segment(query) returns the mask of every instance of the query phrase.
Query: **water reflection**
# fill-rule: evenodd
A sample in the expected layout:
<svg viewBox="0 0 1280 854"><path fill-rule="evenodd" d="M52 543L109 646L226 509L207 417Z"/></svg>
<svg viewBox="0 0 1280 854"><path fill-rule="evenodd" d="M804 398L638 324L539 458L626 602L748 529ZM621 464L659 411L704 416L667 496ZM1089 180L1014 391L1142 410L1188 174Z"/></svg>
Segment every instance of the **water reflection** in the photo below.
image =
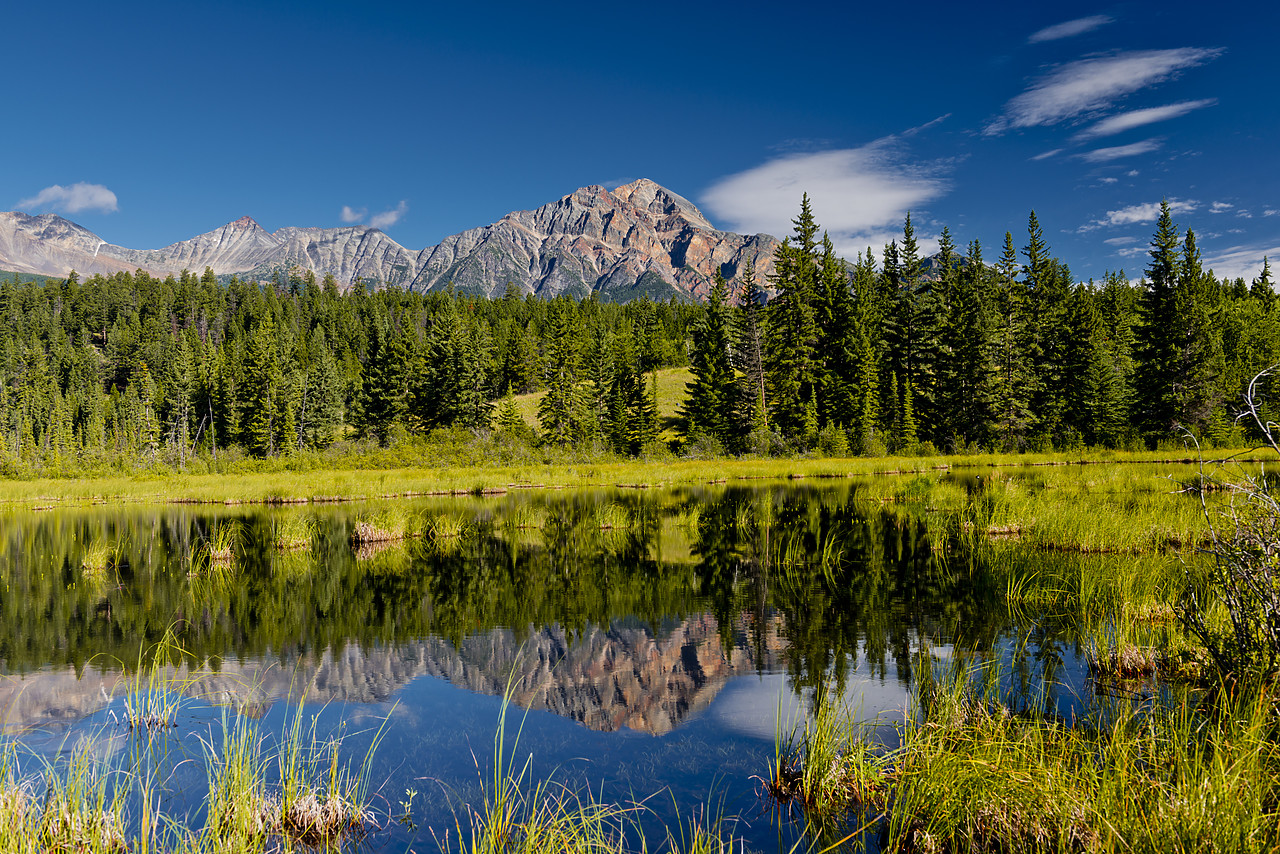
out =
<svg viewBox="0 0 1280 854"><path fill-rule="evenodd" d="M119 675L136 667L141 653L173 628L183 652L169 663L191 679L186 689L258 712L285 698L380 703L420 676L433 676L472 691L500 695L510 683L517 704L560 714L593 729L666 733L708 707L734 677L781 673L791 693L854 681L892 684L896 698L910 685L919 649L960 642L971 648L991 647L1010 621L982 567L926 509L883 505L849 484L645 492L610 490L421 500L393 505L417 536L398 542L351 545L356 521L382 508L351 505L278 509L98 508L11 515L0 539L0 664L8 677L0 692L9 725L46 724L90 715L118 690ZM1054 625L1045 622L1033 642L1042 669L1060 665L1063 652ZM303 518L310 548L277 547ZM230 538L231 558L210 558Z"/></svg>

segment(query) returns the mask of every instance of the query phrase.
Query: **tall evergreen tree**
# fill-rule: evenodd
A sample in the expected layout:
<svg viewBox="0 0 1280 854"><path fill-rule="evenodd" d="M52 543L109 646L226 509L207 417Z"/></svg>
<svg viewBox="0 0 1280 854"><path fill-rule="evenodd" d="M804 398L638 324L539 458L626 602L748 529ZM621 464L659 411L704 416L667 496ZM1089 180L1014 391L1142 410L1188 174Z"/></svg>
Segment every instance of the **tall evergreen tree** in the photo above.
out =
<svg viewBox="0 0 1280 854"><path fill-rule="evenodd" d="M775 254L775 270L772 280L777 291L767 310L764 363L772 422L784 437L804 443L813 439L807 433L811 425L808 415L817 391L817 353L818 329L814 308L818 286L817 234L819 227L814 220L809 199L805 193L799 215L794 221L794 234L782 242Z"/></svg>
<svg viewBox="0 0 1280 854"><path fill-rule="evenodd" d="M725 449L736 450L738 443L738 431L735 416L738 409L734 371L730 358L730 321L727 284L720 271L715 269L712 288L703 318L694 328L689 368L694 379L686 385L686 397L681 413L686 422L686 437L693 439L706 435Z"/></svg>
<svg viewBox="0 0 1280 854"><path fill-rule="evenodd" d="M748 262L743 274L734 329L735 343L734 352L736 368L741 373L737 378L739 389L737 394L739 433L744 435L768 429L768 406L764 360L764 294L757 281L753 262Z"/></svg>
<svg viewBox="0 0 1280 854"><path fill-rule="evenodd" d="M580 369L579 330L577 324L577 313L564 297L552 301L547 308L544 363L546 367L545 382L548 391L539 404L538 415L543 434L551 443L564 444L576 441L581 432L582 414L581 394L578 386Z"/></svg>
<svg viewBox="0 0 1280 854"><path fill-rule="evenodd" d="M1143 430L1152 442L1170 436L1178 420L1175 387L1179 358L1176 338L1177 290L1180 258L1178 230L1173 222L1170 208L1166 199L1161 204L1161 211L1151 243L1149 264L1146 270L1146 287L1142 302L1142 324L1138 336L1137 414Z"/></svg>

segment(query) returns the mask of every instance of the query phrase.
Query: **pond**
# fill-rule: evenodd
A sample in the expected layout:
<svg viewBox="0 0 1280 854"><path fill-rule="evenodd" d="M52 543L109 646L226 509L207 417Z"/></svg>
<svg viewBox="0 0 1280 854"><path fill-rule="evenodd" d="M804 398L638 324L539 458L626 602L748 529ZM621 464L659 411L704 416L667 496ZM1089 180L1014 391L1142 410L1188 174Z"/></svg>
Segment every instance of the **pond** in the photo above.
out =
<svg viewBox="0 0 1280 854"><path fill-rule="evenodd" d="M993 651L1007 659L1010 686L1068 716L1085 700L1083 649L1088 640L1077 621L1047 610L1010 609L1003 576L960 536L956 519L923 505L886 503L863 482L830 481L660 490L609 489L546 491L294 507L106 506L9 513L0 536L0 713L31 768L85 745L110 762L135 763L141 750L162 812L199 825L206 781L204 756L238 717L253 722L265 739L281 734L297 714L323 738L335 735L356 766L366 759L377 826L360 844L371 851L434 850L467 822L461 805L478 803L491 772L505 696L509 703L502 751L510 769L586 790L607 801L645 803L641 825L660 828L710 809L731 817L750 848L772 850L780 838L758 793L779 736L801 719L816 690L834 686L889 740L906 711L919 662L945 660L955 649ZM139 665L159 644L167 666L161 671L178 706L173 728L144 735L128 730L126 704L139 689ZM409 538L352 544L370 526ZM1037 562L1080 558L1038 553Z"/></svg>

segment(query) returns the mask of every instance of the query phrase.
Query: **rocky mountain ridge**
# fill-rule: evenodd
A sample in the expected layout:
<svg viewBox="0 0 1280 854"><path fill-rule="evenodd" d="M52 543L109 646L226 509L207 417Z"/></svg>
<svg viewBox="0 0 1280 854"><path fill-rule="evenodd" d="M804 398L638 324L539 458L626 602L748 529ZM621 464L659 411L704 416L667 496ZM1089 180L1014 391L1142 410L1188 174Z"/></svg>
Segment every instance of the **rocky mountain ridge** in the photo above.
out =
<svg viewBox="0 0 1280 854"><path fill-rule="evenodd" d="M686 719L709 706L733 677L779 670L785 665L786 645L781 618L775 615L761 626L758 640L736 626L727 645L714 616L694 613L658 634L646 628L618 623L606 626L588 625L574 632L557 625L529 627L523 633L501 628L469 636L457 646L440 637L426 637L409 643L365 648L353 643L286 661L273 657L260 661L226 659L215 669L169 671L187 696L201 696L259 716L275 702L298 699L299 685L308 703L383 703L414 679L427 675L477 693L500 696L508 691L517 707L554 712L597 731L613 731L624 728L657 735L672 731ZM0 728L48 727L73 722L120 704L118 697L129 690L127 674L85 668L10 675L0 686Z"/></svg>
<svg viewBox="0 0 1280 854"><path fill-rule="evenodd" d="M113 245L80 226L53 214L0 213L0 270L62 277L73 269L83 276L141 269L159 277L187 270L267 280L274 274L311 270L319 277L331 274L343 287L359 280L426 291L448 287L489 296L502 295L510 282L524 292L550 298L562 294L624 300L637 296L706 298L716 267L730 280L738 278L748 263L753 263L762 284L772 270L777 239L765 234L748 236L717 230L689 200L649 180L642 179L612 190L589 185L535 210L512 212L493 224L457 233L424 250L407 250L379 229L356 225L337 228L283 228L270 233L248 216L162 249L140 250Z"/></svg>

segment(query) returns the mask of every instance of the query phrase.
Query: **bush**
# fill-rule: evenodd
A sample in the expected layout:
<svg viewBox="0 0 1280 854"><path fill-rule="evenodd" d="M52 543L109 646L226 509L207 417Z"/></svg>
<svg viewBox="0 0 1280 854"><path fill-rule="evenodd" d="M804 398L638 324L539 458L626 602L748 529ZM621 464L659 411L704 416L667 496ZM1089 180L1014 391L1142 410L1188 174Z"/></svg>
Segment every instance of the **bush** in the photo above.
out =
<svg viewBox="0 0 1280 854"><path fill-rule="evenodd" d="M1203 575L1191 572L1177 612L1183 625L1203 643L1222 680L1227 683L1272 682L1280 673L1280 504L1273 481L1263 473L1229 479L1216 479L1206 474L1202 464L1199 481L1190 488L1196 490L1209 525L1208 566ZM1257 386L1271 374L1270 368L1254 377L1246 393L1244 417L1250 418L1259 429L1265 444L1280 455L1280 438L1273 431L1279 426L1263 415ZM1207 493L1226 492L1230 498L1209 504Z"/></svg>

